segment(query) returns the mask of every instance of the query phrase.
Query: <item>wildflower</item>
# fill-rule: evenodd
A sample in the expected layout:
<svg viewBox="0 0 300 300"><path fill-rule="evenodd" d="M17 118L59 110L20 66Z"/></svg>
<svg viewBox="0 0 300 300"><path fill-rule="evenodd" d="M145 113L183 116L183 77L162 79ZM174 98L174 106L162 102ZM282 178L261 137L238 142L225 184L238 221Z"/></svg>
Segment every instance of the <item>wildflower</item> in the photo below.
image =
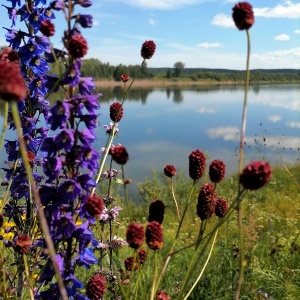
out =
<svg viewBox="0 0 300 300"><path fill-rule="evenodd" d="M53 36L55 33L55 27L53 23L51 21L47 20L43 20L40 25L40 28L39 29L42 34L48 37Z"/></svg>
<svg viewBox="0 0 300 300"><path fill-rule="evenodd" d="M149 248L153 250L157 250L162 248L163 244L163 231L160 223L156 222L157 221L152 221L147 224L146 231L146 242Z"/></svg>
<svg viewBox="0 0 300 300"><path fill-rule="evenodd" d="M258 161L254 161L247 165L240 175L239 181L242 186L246 189L252 190L256 190L262 187L270 181L272 175L272 171L271 167L268 162Z"/></svg>
<svg viewBox="0 0 300 300"><path fill-rule="evenodd" d="M156 49L156 47L155 43L151 40L149 41L145 41L142 46L141 51L141 56L145 59L149 59L153 56Z"/></svg>
<svg viewBox="0 0 300 300"><path fill-rule="evenodd" d="M147 251L145 250L138 250L139 263L142 264L140 265L144 264L147 258Z"/></svg>
<svg viewBox="0 0 300 300"><path fill-rule="evenodd" d="M164 173L166 176L171 178L176 175L176 168L172 165L166 165L164 169Z"/></svg>
<svg viewBox="0 0 300 300"><path fill-rule="evenodd" d="M121 79L124 83L128 81L130 78L127 74L122 74L121 77Z"/></svg>
<svg viewBox="0 0 300 300"><path fill-rule="evenodd" d="M198 149L193 151L192 151L189 156L189 176L194 180L200 179L203 175L205 169L206 159L205 155L199 150Z"/></svg>
<svg viewBox="0 0 300 300"><path fill-rule="evenodd" d="M116 145L112 150L111 148L111 155L113 160L117 163L121 165L123 165L127 163L129 157L126 148L119 144L120 145Z"/></svg>
<svg viewBox="0 0 300 300"><path fill-rule="evenodd" d="M15 63L12 63L1 60L0 63L0 98L7 101L13 101L11 100L22 101L26 97L27 91L24 81L23 77L22 77L19 65Z"/></svg>
<svg viewBox="0 0 300 300"><path fill-rule="evenodd" d="M145 232L144 231L144 227L140 224L135 222L128 225L126 233L126 240L128 244L131 248L136 249L142 246L144 242L144 236Z"/></svg>
<svg viewBox="0 0 300 300"><path fill-rule="evenodd" d="M205 183L201 188L198 197L198 201L196 209L197 209L197 214L201 220L204 220L210 217L214 214L215 208L216 197L216 193L214 190L214 186L210 183Z"/></svg>
<svg viewBox="0 0 300 300"><path fill-rule="evenodd" d="M102 214L104 207L104 203L102 198L97 196L98 195L93 194L93 195L89 197L85 204L86 209L90 216L94 217L98 217Z"/></svg>
<svg viewBox="0 0 300 300"><path fill-rule="evenodd" d="M123 109L122 105L118 102L115 102L110 105L110 117L113 122L118 122L122 119L123 115Z"/></svg>
<svg viewBox="0 0 300 300"><path fill-rule="evenodd" d="M225 175L226 167L226 166L223 161L222 161L218 159L213 161L212 161L209 166L209 175L211 182L218 183L222 181Z"/></svg>
<svg viewBox="0 0 300 300"><path fill-rule="evenodd" d="M81 58L87 54L88 47L86 39L81 35L80 34L77 34L73 35L69 42L69 51L70 55L74 58Z"/></svg>
<svg viewBox="0 0 300 300"><path fill-rule="evenodd" d="M155 221L161 224L162 224L164 217L165 209L165 205L163 201L159 200L155 200L150 203L149 209L148 222Z"/></svg>
<svg viewBox="0 0 300 300"><path fill-rule="evenodd" d="M135 261L134 263L134 257L132 256L127 258L126 258L124 262L126 270L129 271L134 271L138 269L138 263Z"/></svg>
<svg viewBox="0 0 300 300"><path fill-rule="evenodd" d="M76 19L76 23L77 21L81 26L83 28L91 28L93 25L93 16L91 15L82 14L78 14L78 15L71 17Z"/></svg>
<svg viewBox="0 0 300 300"><path fill-rule="evenodd" d="M87 283L86 288L86 293L90 300L97 300L102 299L103 296L106 290L106 282L104 278L101 274L97 273L91 277Z"/></svg>
<svg viewBox="0 0 300 300"><path fill-rule="evenodd" d="M88 77L84 78L82 76L79 80L78 89L79 87L79 93L82 95L91 95L92 91L93 90L95 89L95 85L94 80L92 77Z"/></svg>
<svg viewBox="0 0 300 300"><path fill-rule="evenodd" d="M169 295L163 290L159 291L158 291L156 295L156 300L169 300L171 299Z"/></svg>
<svg viewBox="0 0 300 300"><path fill-rule="evenodd" d="M20 254L28 254L30 250L32 244L32 240L31 239L28 235L24 234L21 234L17 236L14 243L14 247L15 251L19 253Z"/></svg>
<svg viewBox="0 0 300 300"><path fill-rule="evenodd" d="M216 200L215 207L215 214L217 217L222 218L226 213L228 209L228 203L225 199L221 198L219 198Z"/></svg>
<svg viewBox="0 0 300 300"><path fill-rule="evenodd" d="M252 7L248 2L239 2L232 8L233 14L232 12L232 17L236 26L239 30L248 30L254 23L254 15Z"/></svg>
<svg viewBox="0 0 300 300"><path fill-rule="evenodd" d="M57 102L50 110L51 114L52 115L48 118L48 122L51 126L51 130L55 130L58 128L62 129L63 128L64 128L70 115L70 104L64 102L58 101Z"/></svg>
<svg viewBox="0 0 300 300"><path fill-rule="evenodd" d="M75 0L74 3L74 4L78 4L82 7L86 7L85 8L90 6L92 5L92 1L90 0Z"/></svg>

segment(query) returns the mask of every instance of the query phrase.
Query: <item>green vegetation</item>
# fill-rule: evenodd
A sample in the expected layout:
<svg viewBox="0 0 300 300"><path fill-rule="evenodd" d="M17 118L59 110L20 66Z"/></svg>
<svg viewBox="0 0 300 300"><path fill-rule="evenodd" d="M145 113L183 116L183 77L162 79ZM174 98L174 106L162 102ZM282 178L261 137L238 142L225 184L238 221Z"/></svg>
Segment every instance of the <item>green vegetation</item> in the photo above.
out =
<svg viewBox="0 0 300 300"><path fill-rule="evenodd" d="M145 62L139 74L139 78L170 79L183 79L196 82L200 81L223 82L231 82L240 83L245 81L245 71L224 69L192 68L185 68L185 64L182 62L176 62L173 68L149 68ZM121 80L120 76L125 73L132 77L134 77L140 65L127 65L120 64L117 66L113 66L108 63L104 63L97 59L83 59L81 72L83 76L93 77L95 79L113 79L117 81ZM283 83L281 82L290 83L300 82L300 69L252 69L250 77L250 82L255 83L266 82ZM59 73L58 70L53 70L53 72Z"/></svg>
<svg viewBox="0 0 300 300"><path fill-rule="evenodd" d="M300 164L286 168L275 167L272 180L267 186L256 192L248 192L243 202L243 215L245 242L244 247L246 268L245 281L240 299L280 299L293 300L300 299L300 242L299 238L300 196L299 192L300 186ZM188 299L203 300L210 299L221 300L232 299L235 291L239 265L238 232L236 215L232 214L219 231L216 243L210 260L201 280ZM144 201L138 206L130 206L134 211L134 218L137 222L146 223L149 203L153 200L160 199L164 201L166 205L165 219L163 223L164 231L164 246L159 252L159 265L162 266L173 241L177 226L177 218L168 179L162 174L154 172L153 178L139 184L140 196ZM185 249L172 256L171 262L161 283L161 287L169 293L172 299L178 295L178 289L181 285L183 276L188 266L195 247L186 247L195 243L200 226L200 221L196 214L196 205L198 192L201 182L199 182L193 195L193 199L187 213L177 245L175 250ZM179 206L182 208L191 186L191 181L186 178L182 172L174 177L175 191ZM232 176L217 186L218 195L232 201L237 189L237 176ZM143 279L140 283L145 285L139 290L146 291L151 285L153 260L155 255L149 252L148 262L142 267ZM200 257L198 267L194 270L189 282L189 288L198 276L208 255L209 246L204 254ZM122 217L129 214L125 208L121 215L122 220L118 228L125 231L128 221ZM207 233L218 222L217 217L209 218ZM138 271L131 275L131 282L135 282L134 277L138 278ZM203 248L207 240L203 239ZM205 178L201 181L204 182L209 178ZM119 257L121 263L123 258Z"/></svg>

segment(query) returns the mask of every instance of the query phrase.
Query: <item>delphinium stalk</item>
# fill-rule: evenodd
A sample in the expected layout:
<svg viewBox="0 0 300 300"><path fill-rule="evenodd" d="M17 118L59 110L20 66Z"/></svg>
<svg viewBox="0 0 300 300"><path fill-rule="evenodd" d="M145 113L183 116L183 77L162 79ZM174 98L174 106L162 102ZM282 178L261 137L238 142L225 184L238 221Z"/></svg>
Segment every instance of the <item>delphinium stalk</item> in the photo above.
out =
<svg viewBox="0 0 300 300"><path fill-rule="evenodd" d="M10 47L4 48L1 53L1 60L19 64L27 89L25 95L20 99L13 118L10 110L8 117L10 128L18 131L18 140L7 140L4 146L8 155L7 164L9 168L4 168L6 175L2 185L7 186L9 193L6 193L3 203L4 215L16 224L9 229L12 234L12 240L2 240L7 247L14 247L20 236L25 235L29 238L34 237L33 241L41 234L36 217L38 197L36 186L40 185L43 178L38 172L38 168L41 164L41 158L37 155L40 146L47 134L48 129L38 123L45 123L48 111L48 102L45 98L48 88L49 79L46 73L50 69L43 55L46 51L50 51L50 43L48 37L43 34L42 24L55 18L51 8L40 5L40 1L10 1L9 6L3 5L7 10L12 24L10 29L5 27L7 31L5 37ZM18 267L17 283L10 277L10 282L17 287L17 293L19 297L23 294L25 278L24 273L24 261L20 255L15 255L14 258ZM39 256L41 249L28 252L28 266L32 270L36 269L39 262L35 258ZM6 90L13 85L16 93L21 89L15 83L15 74L11 74L10 81L6 82ZM16 30L12 28L18 26L17 19L18 15L23 29ZM37 211L41 212L39 206ZM4 68L0 69L4 73Z"/></svg>

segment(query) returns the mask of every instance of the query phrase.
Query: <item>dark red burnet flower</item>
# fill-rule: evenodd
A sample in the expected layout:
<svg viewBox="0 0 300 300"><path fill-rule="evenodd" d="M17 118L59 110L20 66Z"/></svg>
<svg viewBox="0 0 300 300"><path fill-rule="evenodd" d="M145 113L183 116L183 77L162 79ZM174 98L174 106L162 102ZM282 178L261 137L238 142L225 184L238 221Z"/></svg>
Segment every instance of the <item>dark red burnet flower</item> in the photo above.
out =
<svg viewBox="0 0 300 300"><path fill-rule="evenodd" d="M145 234L144 228L141 224L134 222L130 224L129 224L127 228L126 235L126 240L129 246L134 249L137 249L142 246L144 242Z"/></svg>
<svg viewBox="0 0 300 300"><path fill-rule="evenodd" d="M121 76L121 80L125 83L130 79L129 75L125 74L122 74Z"/></svg>
<svg viewBox="0 0 300 300"><path fill-rule="evenodd" d="M27 90L20 70L19 64L14 62L8 62L4 60L0 60L0 99L8 101L16 100L14 101L21 101L25 98L27 94Z"/></svg>
<svg viewBox="0 0 300 300"><path fill-rule="evenodd" d="M19 60L20 58L17 52L11 48L9 47L5 47L0 53L0 60L2 60L8 62L15 62L19 64Z"/></svg>
<svg viewBox="0 0 300 300"><path fill-rule="evenodd" d="M158 291L156 295L156 300L169 300L171 299L169 295L163 290L159 291Z"/></svg>
<svg viewBox="0 0 300 300"><path fill-rule="evenodd" d="M250 28L254 23L254 15L252 7L248 2L238 2L232 9L232 17L236 26L239 30L246 30Z"/></svg>
<svg viewBox="0 0 300 300"><path fill-rule="evenodd" d="M272 170L270 165L268 162L258 161L253 161L246 166L240 175L239 182L244 188L244 189L255 190L256 190L262 187L267 184L270 180L272 175Z"/></svg>
<svg viewBox="0 0 300 300"><path fill-rule="evenodd" d="M30 237L28 235L24 234L19 234L16 238L13 245L16 252L17 252L20 254L28 254L30 250L32 245L32 241Z"/></svg>
<svg viewBox="0 0 300 300"><path fill-rule="evenodd" d="M218 159L213 161L212 161L209 166L209 175L211 182L218 183L222 181L225 175L226 170L226 166L224 162Z"/></svg>
<svg viewBox="0 0 300 300"><path fill-rule="evenodd" d="M163 201L159 200L155 200L151 202L149 208L148 222L155 221L161 224L163 223L164 216L165 212L165 207L166 207Z"/></svg>
<svg viewBox="0 0 300 300"><path fill-rule="evenodd" d="M74 58L81 58L87 54L88 47L86 39L80 34L76 34L72 36L68 44L69 51L70 55Z"/></svg>
<svg viewBox="0 0 300 300"><path fill-rule="evenodd" d="M35 155L34 152L30 151L27 151L27 155L28 159L29 162L31 167L33 167L35 159Z"/></svg>
<svg viewBox="0 0 300 300"><path fill-rule="evenodd" d="M129 271L134 271L138 269L140 263L140 265L142 265L144 264L147 258L147 251L145 250L138 250L138 263L136 260L134 263L134 258L133 256L126 258L124 262L125 266L125 269Z"/></svg>
<svg viewBox="0 0 300 300"><path fill-rule="evenodd" d="M228 204L227 200L226 200L222 198L218 198L216 201L215 206L215 215L220 218L222 218L227 212L228 208Z"/></svg>
<svg viewBox="0 0 300 300"><path fill-rule="evenodd" d="M146 234L145 232L146 238L146 242L148 246L151 250L158 250L162 248L163 244L163 230L161 224L155 221L151 221L153 222L149 222L146 227Z"/></svg>
<svg viewBox="0 0 300 300"><path fill-rule="evenodd" d="M141 51L141 56L145 59L149 59L153 56L156 49L156 47L155 43L151 40L147 41L145 41L142 46Z"/></svg>
<svg viewBox="0 0 300 300"><path fill-rule="evenodd" d="M95 217L100 217L101 213L102 214L104 207L104 203L103 199L95 194L91 195L91 197L90 195L85 204L85 207L90 216Z"/></svg>
<svg viewBox="0 0 300 300"><path fill-rule="evenodd" d="M203 152L202 152L198 149L191 152L188 158L189 158L189 174L190 178L195 180L199 179L203 176L205 169L206 162L206 158Z"/></svg>
<svg viewBox="0 0 300 300"><path fill-rule="evenodd" d="M172 165L166 165L164 168L164 173L167 177L171 178L176 175L176 168Z"/></svg>
<svg viewBox="0 0 300 300"><path fill-rule="evenodd" d="M125 165L129 158L129 157L128 153L125 147L121 145L117 145L112 149L111 149L110 153L112 157L113 160L117 163L121 165Z"/></svg>
<svg viewBox="0 0 300 300"><path fill-rule="evenodd" d="M40 25L40 28L39 29L42 34L48 37L53 36L55 33L55 26L51 21L47 20L43 20Z"/></svg>
<svg viewBox="0 0 300 300"><path fill-rule="evenodd" d="M97 300L102 299L105 293L106 289L106 283L105 279L101 274L97 273L91 277L88 281L86 287L86 294L89 298L91 300Z"/></svg>
<svg viewBox="0 0 300 300"><path fill-rule="evenodd" d="M198 197L198 202L196 207L197 213L197 214L201 220L204 220L210 218L214 213L215 212L216 194L214 187L211 183L207 183L203 184L200 190Z"/></svg>
<svg viewBox="0 0 300 300"><path fill-rule="evenodd" d="M110 105L110 117L113 122L118 122L122 119L123 115L123 107L119 102L115 102Z"/></svg>

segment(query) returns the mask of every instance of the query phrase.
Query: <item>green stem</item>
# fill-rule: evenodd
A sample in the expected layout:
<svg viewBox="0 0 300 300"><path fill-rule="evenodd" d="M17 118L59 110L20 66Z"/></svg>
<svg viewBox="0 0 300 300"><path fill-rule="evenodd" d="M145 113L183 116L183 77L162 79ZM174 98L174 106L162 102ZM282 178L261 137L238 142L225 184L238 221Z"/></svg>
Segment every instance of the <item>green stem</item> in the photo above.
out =
<svg viewBox="0 0 300 300"><path fill-rule="evenodd" d="M3 143L7 127L8 119L9 104L8 101L5 101L4 104L4 114L3 125L1 133L0 142L0 150L2 150Z"/></svg>
<svg viewBox="0 0 300 300"><path fill-rule="evenodd" d="M133 216L131 207L128 197L128 193L125 181L124 169L124 165L121 165L122 176L124 192L124 196L126 205L129 213L130 220L132 223L133 219Z"/></svg>
<svg viewBox="0 0 300 300"><path fill-rule="evenodd" d="M33 300L34 300L34 295L33 293L31 281L29 271L27 260L27 258L26 254L23 254L23 259L25 272L26 276L29 289L30 293L30 299Z"/></svg>
<svg viewBox="0 0 300 300"><path fill-rule="evenodd" d="M174 187L174 183L172 177L171 179L171 189L172 195L176 208L177 215L178 219L178 222L180 222L180 214L178 204L175 196Z"/></svg>
<svg viewBox="0 0 300 300"><path fill-rule="evenodd" d="M12 112L17 132L23 162L28 178L29 185L32 189L34 198L37 208L38 215L41 223L41 227L44 235L45 241L47 245L54 269L57 277L58 285L61 295L63 300L68 300L68 296L61 276L59 268L55 259L56 254L53 242L50 233L46 218L42 206L41 201L37 187L35 185L34 180L28 159L27 151L25 142L23 137L21 124L18 107L16 102L12 102Z"/></svg>
<svg viewBox="0 0 300 300"><path fill-rule="evenodd" d="M192 287L187 294L184 299L185 300L187 300L189 296L198 283L202 276L210 259L215 243L218 231L218 229L217 229L214 236L214 240L213 240L211 248L209 254L205 263L198 277Z"/></svg>
<svg viewBox="0 0 300 300"><path fill-rule="evenodd" d="M151 292L150 300L153 300L154 299L156 290L158 286L157 280L156 280L158 268L158 255L156 250L155 249L154 258L154 265L153 276L153 280Z"/></svg>
<svg viewBox="0 0 300 300"><path fill-rule="evenodd" d="M249 85L250 77L250 70L249 66L250 62L250 46L251 48L250 39L250 34L249 30L246 30L247 40L247 50L246 73L246 78L244 96L242 120L240 139L240 145L239 168L239 173L240 175L243 169L244 157L244 144L246 128L247 110L247 101ZM244 238L242 225L242 221L241 202L239 202L237 208L238 229L239 231L239 253L240 257L239 266L239 274L238 281L235 294L235 300L239 299L243 282L245 265L244 262ZM240 190L240 185L239 188Z"/></svg>
<svg viewBox="0 0 300 300"><path fill-rule="evenodd" d="M186 201L183 213L179 223L177 231L171 247L169 251L168 255L166 259L163 267L158 277L157 282L157 288L165 272L170 260L172 255L173 255L175 246L177 242L179 235L183 222L185 216L194 190L196 182L196 180L194 180L188 197Z"/></svg>

